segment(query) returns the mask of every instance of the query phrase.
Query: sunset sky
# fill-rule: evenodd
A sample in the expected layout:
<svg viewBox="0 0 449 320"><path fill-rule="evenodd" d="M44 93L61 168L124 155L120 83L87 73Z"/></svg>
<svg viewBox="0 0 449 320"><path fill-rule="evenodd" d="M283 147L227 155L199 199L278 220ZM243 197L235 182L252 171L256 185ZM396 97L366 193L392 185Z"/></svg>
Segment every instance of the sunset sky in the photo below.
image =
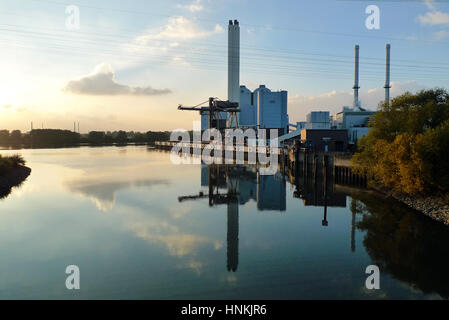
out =
<svg viewBox="0 0 449 320"><path fill-rule="evenodd" d="M449 1L351 1L335 0L301 1L205 0L152 1L144 0L77 1L55 0L2 0L0 4L0 129L17 129L28 131L32 120L35 127L73 129L73 121L79 121L81 132L93 130L168 130L178 128L191 129L192 120L199 119L198 113L177 111L177 104L195 105L213 96L227 99L227 24L229 19L239 19L241 27L241 67L240 82L252 90L262 83L273 90L288 90L290 122L301 121L311 110L327 110L333 113L352 102L354 44L360 44L360 81L362 106L374 110L383 97L385 43L391 43L391 79L393 83L392 97L405 91L438 86L449 88ZM380 7L380 30L368 30L365 26L365 7L374 3ZM78 6L80 14L80 29L71 29L66 26L68 5Z"/></svg>

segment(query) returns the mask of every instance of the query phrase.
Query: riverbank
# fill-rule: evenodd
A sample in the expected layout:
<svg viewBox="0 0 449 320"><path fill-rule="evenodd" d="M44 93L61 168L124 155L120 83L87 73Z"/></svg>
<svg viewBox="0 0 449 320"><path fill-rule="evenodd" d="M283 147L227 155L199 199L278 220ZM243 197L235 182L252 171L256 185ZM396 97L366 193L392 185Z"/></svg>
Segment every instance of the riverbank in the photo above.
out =
<svg viewBox="0 0 449 320"><path fill-rule="evenodd" d="M412 196L393 191L383 187L377 186L372 186L373 189L383 194L388 197L391 197L403 203L409 207L437 221L449 226L449 205L442 197L432 196Z"/></svg>
<svg viewBox="0 0 449 320"><path fill-rule="evenodd" d="M29 167L18 165L6 173L0 176L0 199L6 196L10 193L12 188L18 186L30 175L31 171Z"/></svg>

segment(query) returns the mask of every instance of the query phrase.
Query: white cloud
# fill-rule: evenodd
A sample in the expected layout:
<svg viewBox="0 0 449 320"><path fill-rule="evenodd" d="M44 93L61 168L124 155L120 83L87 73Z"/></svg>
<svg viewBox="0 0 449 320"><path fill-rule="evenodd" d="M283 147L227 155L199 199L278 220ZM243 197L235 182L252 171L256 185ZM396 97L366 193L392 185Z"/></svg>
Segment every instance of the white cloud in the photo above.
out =
<svg viewBox="0 0 449 320"><path fill-rule="evenodd" d="M306 114L312 111L330 111L331 114L341 111L343 106L348 106L352 107L353 101L353 91L341 91L331 90L333 91L312 96L308 96L298 95L290 97L288 103L289 103L288 107L291 121L304 121ZM360 91L359 96L363 108L375 110L379 104L384 98L384 90L377 88L373 88L365 91ZM425 88L425 87L413 81L409 81L405 82L391 82L390 97L392 98L402 94L407 91L415 92Z"/></svg>
<svg viewBox="0 0 449 320"><path fill-rule="evenodd" d="M223 27L218 24L216 24L214 28L210 30L204 29L198 26L195 20L186 18L182 16L175 17L170 17L166 25L160 28L148 30L146 33L136 38L136 43L140 45L144 45L148 44L152 40L156 40L160 39L164 40L171 39L184 40L204 38L208 37L215 34L221 33L224 31Z"/></svg>
<svg viewBox="0 0 449 320"><path fill-rule="evenodd" d="M202 11L204 8L203 4L202 6L201 4L202 0L196 0L191 3L185 5L179 4L175 7L185 9L193 13L196 12Z"/></svg>
<svg viewBox="0 0 449 320"><path fill-rule="evenodd" d="M418 20L421 24L426 25L449 25L449 13L447 13L439 11L434 11L432 12L427 12L426 14L418 16Z"/></svg>
<svg viewBox="0 0 449 320"><path fill-rule="evenodd" d="M449 37L449 30L443 30L436 32L433 34L433 38L435 41L439 41Z"/></svg>
<svg viewBox="0 0 449 320"><path fill-rule="evenodd" d="M70 93L86 95L158 95L171 93L170 89L155 89L149 86L145 87L133 87L126 85L118 84L114 78L114 71L110 65L106 63L103 63L96 66L93 72L89 75L77 80L73 80L69 81L63 90Z"/></svg>

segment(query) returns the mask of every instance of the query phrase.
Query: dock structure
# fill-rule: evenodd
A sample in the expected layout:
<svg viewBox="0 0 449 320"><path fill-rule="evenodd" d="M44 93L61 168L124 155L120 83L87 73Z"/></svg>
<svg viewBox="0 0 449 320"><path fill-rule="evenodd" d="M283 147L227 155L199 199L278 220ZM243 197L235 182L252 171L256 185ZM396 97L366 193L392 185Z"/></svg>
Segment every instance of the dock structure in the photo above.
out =
<svg viewBox="0 0 449 320"><path fill-rule="evenodd" d="M232 152L234 160L238 152L242 152L246 161L250 152L270 154L276 154L278 158L279 168L283 173L288 169L297 176L310 176L314 179L324 174L328 177L332 177L333 181L338 184L349 185L363 187L367 187L367 177L356 172L351 162L351 154L339 152L314 152L301 147L297 145L286 147L273 148L269 146L259 146L237 145L225 146L218 144L214 148L212 153L219 150L224 158L225 152ZM155 143L155 148L168 151L175 147L183 147L185 151L192 155L199 155L210 144L207 142L198 142L200 143L169 141L159 141Z"/></svg>

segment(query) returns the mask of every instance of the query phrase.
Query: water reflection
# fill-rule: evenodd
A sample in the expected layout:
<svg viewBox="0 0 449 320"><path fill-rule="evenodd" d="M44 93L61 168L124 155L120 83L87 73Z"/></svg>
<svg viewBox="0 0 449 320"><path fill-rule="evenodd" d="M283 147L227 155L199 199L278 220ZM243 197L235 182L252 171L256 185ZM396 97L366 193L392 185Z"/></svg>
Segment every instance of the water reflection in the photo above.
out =
<svg viewBox="0 0 449 320"><path fill-rule="evenodd" d="M145 148L126 147L126 151L114 148L90 148L28 151L24 154L34 172L22 187L0 202L0 250L6 258L1 262L0 297L71 298L64 286L64 267L76 261L83 271L83 282L90 289L79 293L82 298L206 298L226 299L317 298L423 298L448 297L448 229L374 193L362 192L334 183L331 175L320 173L307 177L282 167L275 176L261 176L256 167L224 165L172 165L167 153L150 151ZM370 264L378 264L381 271L381 290L375 293L365 290L365 267Z"/></svg>
<svg viewBox="0 0 449 320"><path fill-rule="evenodd" d="M412 212L402 204L365 193L353 194L351 208L352 214L361 214L363 218L357 223L357 228L367 233L362 243L375 264L378 265L381 270L406 283L416 290L429 294L435 292L447 299L449 295L449 231L447 227L415 212Z"/></svg>
<svg viewBox="0 0 449 320"><path fill-rule="evenodd" d="M93 200L99 210L104 211L108 211L112 209L115 203L115 196L118 191L123 189L135 187L147 187L159 185L164 185L168 184L168 181L163 179L143 179L141 180L137 179L129 181L123 181L117 180L117 177L111 179L107 179L103 176L99 177L87 177L67 180L65 184L71 192L80 194Z"/></svg>
<svg viewBox="0 0 449 320"><path fill-rule="evenodd" d="M294 187L293 196L302 200L304 207L321 207L323 211L322 226L328 227L328 208L346 208L349 198L350 221L349 248L351 252L356 252L356 231L364 233L363 244L373 263L378 265L384 274L388 274L399 280L404 282L412 288L427 294L437 293L443 297L448 297L449 289L449 276L447 272L449 265L449 235L448 228L432 221L410 210L396 201L387 200L375 193L364 190L359 190L335 184L331 176L323 174L313 177L302 177L290 171L270 176L261 176L256 167L246 166L214 165L201 165L201 190L198 194L178 196L178 202L201 199L207 199L210 207L225 205L227 209L227 271L237 272L239 260L239 205L244 205L251 201L256 202L258 211L267 210L281 212L286 210L286 179Z"/></svg>
<svg viewBox="0 0 449 320"><path fill-rule="evenodd" d="M286 185L284 179L279 179L279 176L266 176L260 175L256 167L237 165L203 165L201 167L201 187L207 188L207 193L201 191L196 195L178 196L178 202L207 198L210 207L222 205L226 205L227 209L227 271L236 272L238 267L239 229L239 205L243 205L252 200L256 202L258 211L268 210L277 211L286 211Z"/></svg>

